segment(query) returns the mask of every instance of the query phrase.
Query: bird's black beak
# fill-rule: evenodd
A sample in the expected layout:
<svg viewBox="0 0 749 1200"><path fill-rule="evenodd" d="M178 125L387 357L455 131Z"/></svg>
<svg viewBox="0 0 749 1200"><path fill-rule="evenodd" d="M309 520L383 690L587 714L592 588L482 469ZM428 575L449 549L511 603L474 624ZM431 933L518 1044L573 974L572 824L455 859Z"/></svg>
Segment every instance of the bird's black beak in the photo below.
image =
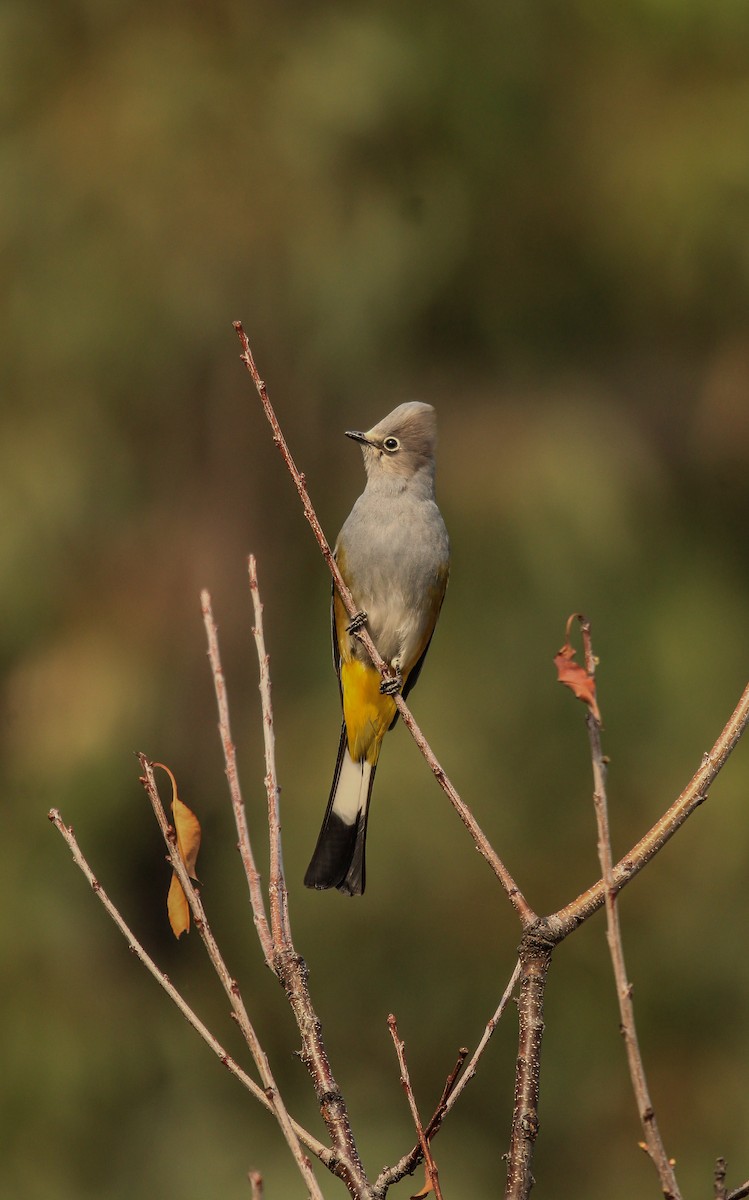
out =
<svg viewBox="0 0 749 1200"><path fill-rule="evenodd" d="M365 445L373 445L365 433L357 431L345 431L345 436L346 436Z"/></svg>

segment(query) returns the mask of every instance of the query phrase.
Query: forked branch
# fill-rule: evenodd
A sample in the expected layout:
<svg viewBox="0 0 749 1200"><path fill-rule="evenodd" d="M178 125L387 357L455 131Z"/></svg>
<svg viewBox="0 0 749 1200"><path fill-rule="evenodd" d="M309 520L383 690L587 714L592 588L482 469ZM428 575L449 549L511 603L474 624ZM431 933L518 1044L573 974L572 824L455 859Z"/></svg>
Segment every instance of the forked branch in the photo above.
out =
<svg viewBox="0 0 749 1200"><path fill-rule="evenodd" d="M588 717L602 878L564 908L546 918L537 916L445 773L400 695L394 699L403 719L430 768L511 901L523 929L518 962L498 1006L466 1067L467 1051L461 1050L431 1120L423 1127L412 1093L404 1049L392 1017L391 1030L418 1137L414 1147L370 1184L361 1163L344 1099L333 1075L309 991L306 965L293 946L281 847L281 826L268 655L266 651L255 560L249 559L249 579L254 612L254 636L259 661L270 850L269 915L252 848L238 776L217 633L208 592L201 598L219 714L219 726L232 805L255 925L266 962L284 988L301 1036L301 1056L312 1081L332 1146L324 1146L289 1116L240 994L215 942L198 892L184 867L147 758L142 754L143 782L198 930L255 1062L260 1084L251 1079L226 1052L142 948L96 879L57 809L49 815L99 899L138 957L222 1062L275 1117L292 1152L310 1198L323 1199L304 1148L319 1159L358 1200L383 1200L389 1188L424 1160L436 1198L440 1200L439 1178L429 1145L470 1079L519 980L519 1046L506 1196L511 1200L526 1200L532 1186L532 1156L538 1128L538 1101L545 983L554 948L604 904L607 910L609 937L631 1070L648 1149L658 1168L665 1197L680 1200L673 1173L659 1137L638 1049L618 924L617 893L653 858L706 796L749 722L749 685L729 722L679 798L616 866L612 863L607 814L605 768L598 720ZM257 369L242 325L234 324L243 347L242 359L253 379L278 445L337 589L350 616L356 614L355 602L344 582L311 503L303 474L297 469ZM749 1182L727 1194L724 1168L715 1167L715 1200L738 1200L749 1195ZM391 670L379 655L365 626L358 635L384 679ZM260 1174L249 1174L253 1197L263 1195ZM588 628L584 626L589 672L595 673Z"/></svg>
<svg viewBox="0 0 749 1200"><path fill-rule="evenodd" d="M265 757L271 868L270 889L271 928L269 964L283 987L295 1018L302 1044L300 1056L310 1076L334 1150L331 1169L346 1185L352 1196L365 1197L370 1194L370 1186L360 1159L344 1099L332 1071L324 1042L321 1024L314 1009L309 991L307 967L302 957L295 952L291 937L287 896L282 864L280 806L275 757L269 666L262 621L263 607L260 600L255 559L251 557L248 567L255 622L254 635L259 664ZM236 803L240 788L235 780L234 749L229 730L228 702L224 693L219 723L243 863L254 862L243 804ZM217 698L223 680L217 632L209 593L204 591L201 599Z"/></svg>
<svg viewBox="0 0 749 1200"><path fill-rule="evenodd" d="M59 810L53 808L48 814L50 820L66 842L72 854L74 861L87 880L96 896L114 923L126 939L128 946L192 1026L222 1063L260 1104L270 1112L275 1112L272 1094L258 1084L240 1067L203 1023L165 973L161 971L136 937L101 885L81 850L72 828L65 824ZM296 1122L291 1121L295 1137L330 1169L334 1164L334 1154Z"/></svg>

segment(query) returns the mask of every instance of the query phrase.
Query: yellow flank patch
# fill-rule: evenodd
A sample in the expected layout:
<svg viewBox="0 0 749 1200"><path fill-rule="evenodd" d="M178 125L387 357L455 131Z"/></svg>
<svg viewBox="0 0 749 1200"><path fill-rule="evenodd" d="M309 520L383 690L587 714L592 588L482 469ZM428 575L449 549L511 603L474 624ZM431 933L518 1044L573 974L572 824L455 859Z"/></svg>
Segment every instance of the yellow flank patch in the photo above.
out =
<svg viewBox="0 0 749 1200"><path fill-rule="evenodd" d="M376 764L382 739L394 717L396 710L394 700L380 692L381 676L371 665L366 665L354 659L341 663L341 677L344 718L346 726L349 752L355 762L365 758L372 765Z"/></svg>

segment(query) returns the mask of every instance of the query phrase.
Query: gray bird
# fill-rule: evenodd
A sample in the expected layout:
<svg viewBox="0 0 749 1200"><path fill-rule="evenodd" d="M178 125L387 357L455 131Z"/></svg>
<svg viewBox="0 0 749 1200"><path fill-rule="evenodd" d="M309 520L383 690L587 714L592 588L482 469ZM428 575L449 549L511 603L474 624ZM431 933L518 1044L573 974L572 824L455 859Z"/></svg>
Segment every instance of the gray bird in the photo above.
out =
<svg viewBox="0 0 749 1200"><path fill-rule="evenodd" d="M340 742L331 792L318 841L304 880L306 886L321 889L336 887L347 895L363 894L365 886L365 843L369 803L382 740L399 716L392 694L400 689L405 699L417 681L435 628L448 581L450 552L448 535L434 494L436 422L433 406L418 402L403 403L366 433L347 431L347 436L361 443L368 483L341 530L335 549L337 563L361 614L353 623L334 588L331 613L334 663L338 675L343 712ZM394 676L384 682L354 632L365 622L375 645Z"/></svg>

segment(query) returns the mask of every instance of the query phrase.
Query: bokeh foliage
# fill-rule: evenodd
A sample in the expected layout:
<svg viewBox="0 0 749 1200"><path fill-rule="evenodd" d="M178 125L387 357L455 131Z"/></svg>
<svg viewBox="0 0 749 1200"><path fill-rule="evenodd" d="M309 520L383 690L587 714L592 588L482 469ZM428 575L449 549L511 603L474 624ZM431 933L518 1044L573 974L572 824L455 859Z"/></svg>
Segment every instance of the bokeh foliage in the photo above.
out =
<svg viewBox="0 0 749 1200"><path fill-rule="evenodd" d="M371 4L5 0L0 9L2 323L0 476L2 576L3 1030L1 1190L16 1200L247 1195L246 1168L263 1169L269 1199L303 1194L272 1126L188 1032L106 922L43 817L53 804L72 822L102 881L162 963L235 1053L238 1040L194 938L174 946L163 908L169 874L137 782L136 748L169 763L204 826L203 894L296 1116L317 1121L283 1003L254 946L227 805L198 605L201 585L215 597L251 825L263 837L263 767L244 557L257 553L273 669L286 853L295 930L372 1174L413 1140L384 1019L396 1011L420 1104L428 1110L461 1044L474 1044L511 970L517 933L507 905L400 728L385 747L374 803L368 894L360 904L299 886L326 798L339 721L327 641L327 577L240 365L231 320L241 318L331 538L361 485L361 464L341 430L366 426L414 395L437 405L441 428L439 496L455 545L449 600L413 707L439 756L537 909L558 907L597 875L583 709L554 684L551 664L569 612L581 608L594 620L616 847L622 853L678 792L724 723L746 679L749 465L749 9L743 0ZM622 899L629 966L659 1120L686 1191L706 1195L716 1154L747 1176L749 1036L747 750L742 745L706 806ZM560 949L550 980L537 1194L578 1199L657 1195L657 1184L640 1152L600 918ZM508 1133L515 1031L509 1019L436 1148L446 1196L496 1196Z"/></svg>

